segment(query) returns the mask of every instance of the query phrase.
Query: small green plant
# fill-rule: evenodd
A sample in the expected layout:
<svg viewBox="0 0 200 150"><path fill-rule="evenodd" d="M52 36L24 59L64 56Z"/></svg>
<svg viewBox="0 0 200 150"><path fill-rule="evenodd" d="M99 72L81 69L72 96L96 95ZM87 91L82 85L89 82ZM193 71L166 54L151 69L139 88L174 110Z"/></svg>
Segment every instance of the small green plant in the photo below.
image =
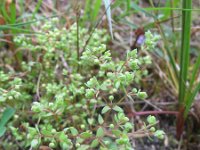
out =
<svg viewBox="0 0 200 150"><path fill-rule="evenodd" d="M72 25L67 31L65 28L61 29L57 28L58 19L55 18L43 24L39 32L35 37L34 42L29 38L24 36L16 37L15 41L19 46L18 54L23 52L24 61L21 62L22 75L16 72L9 73L1 72L1 76L5 78L2 82L9 81L7 85L2 83L1 98L1 106L5 107L12 104L16 109L16 114L13 121L10 124L9 131L17 142L9 146L13 148L19 147L37 149L41 146L45 145L51 148L84 150L85 149L132 149L131 139L146 136L155 136L161 139L164 139L164 131L157 130L155 126L158 122L154 116L149 116L141 129L134 131L134 125L126 115L123 108L120 104L127 96L134 96L144 100L148 95L139 89L133 88L132 83L137 82L147 71L141 69L141 66L151 64L151 60L149 56L138 57L137 50L128 51L124 60L113 60L110 52L105 45L109 38L106 34L105 30L96 29L85 49L82 49L87 41L89 35L87 29L79 27L79 34L77 35L77 24ZM153 37L148 31L146 42L143 46L143 50L151 50L155 45L157 37ZM3 146L8 149L10 139L3 137ZM77 36L80 38L79 45L80 49L77 50Z"/></svg>
<svg viewBox="0 0 200 150"><path fill-rule="evenodd" d="M14 115L15 110L12 108L6 108L3 113L0 120L0 137L3 136L6 131L6 127L5 126L10 118Z"/></svg>

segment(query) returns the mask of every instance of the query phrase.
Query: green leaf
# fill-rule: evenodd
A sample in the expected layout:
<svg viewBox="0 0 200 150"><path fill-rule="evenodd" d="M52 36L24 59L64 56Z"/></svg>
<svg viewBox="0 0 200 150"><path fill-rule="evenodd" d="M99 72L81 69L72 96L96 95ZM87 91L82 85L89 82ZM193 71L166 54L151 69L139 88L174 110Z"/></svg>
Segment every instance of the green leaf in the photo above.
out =
<svg viewBox="0 0 200 150"><path fill-rule="evenodd" d="M97 147L99 143L98 139L96 139L92 141L91 146L93 148Z"/></svg>
<svg viewBox="0 0 200 150"><path fill-rule="evenodd" d="M73 136L79 135L78 134L78 132L76 128L72 127L70 127L70 130Z"/></svg>
<svg viewBox="0 0 200 150"><path fill-rule="evenodd" d="M120 137L122 133L120 130L112 130L112 132L116 137Z"/></svg>
<svg viewBox="0 0 200 150"><path fill-rule="evenodd" d="M104 122L104 121L101 115L98 115L98 120L99 124L103 124Z"/></svg>
<svg viewBox="0 0 200 150"><path fill-rule="evenodd" d="M116 105L113 109L114 110L118 112L123 112L123 109L120 107Z"/></svg>
<svg viewBox="0 0 200 150"><path fill-rule="evenodd" d="M59 136L59 140L65 143L66 142L68 142L68 138L67 134L66 136L64 132L60 132Z"/></svg>
<svg viewBox="0 0 200 150"><path fill-rule="evenodd" d="M45 136L52 136L52 135L51 131L44 129L40 132Z"/></svg>
<svg viewBox="0 0 200 150"><path fill-rule="evenodd" d="M94 119L92 118L88 118L88 122L91 126L94 122Z"/></svg>
<svg viewBox="0 0 200 150"><path fill-rule="evenodd" d="M107 112L111 109L109 106L105 106L102 110L101 113L103 114Z"/></svg>
<svg viewBox="0 0 200 150"><path fill-rule="evenodd" d="M3 126L5 126L9 119L11 119L11 118L14 114L15 113L15 109L14 109L10 107L8 109L7 107L5 111L4 111L0 121L0 127Z"/></svg>
<svg viewBox="0 0 200 150"><path fill-rule="evenodd" d="M119 88L121 83L119 82L121 81L117 81L115 84L115 88L118 89Z"/></svg>
<svg viewBox="0 0 200 150"><path fill-rule="evenodd" d="M79 146L77 150L88 150L89 149L89 145L83 145L85 144L81 145L80 148Z"/></svg>
<svg viewBox="0 0 200 150"><path fill-rule="evenodd" d="M98 128L96 135L98 137L103 137L104 135L104 131L102 127Z"/></svg>
<svg viewBox="0 0 200 150"><path fill-rule="evenodd" d="M0 126L0 137L4 135L6 131L6 127L2 126Z"/></svg>
<svg viewBox="0 0 200 150"><path fill-rule="evenodd" d="M84 139L88 139L88 138L92 137L92 133L86 132L82 132L84 133L81 133L80 137Z"/></svg>

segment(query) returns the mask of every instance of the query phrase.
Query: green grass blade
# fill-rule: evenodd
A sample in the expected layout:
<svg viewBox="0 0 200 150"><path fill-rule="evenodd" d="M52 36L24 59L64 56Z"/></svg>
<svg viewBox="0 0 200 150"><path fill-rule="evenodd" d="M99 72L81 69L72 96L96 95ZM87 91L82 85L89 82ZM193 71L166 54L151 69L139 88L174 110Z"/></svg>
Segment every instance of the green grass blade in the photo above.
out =
<svg viewBox="0 0 200 150"><path fill-rule="evenodd" d="M10 18L6 10L5 5L5 3L1 8L1 13L6 21L6 22L10 22L11 19Z"/></svg>
<svg viewBox="0 0 200 150"><path fill-rule="evenodd" d="M192 104L195 99L195 97L200 90L200 83L198 83L198 84L194 90L191 94L189 94L188 98L185 103L186 105L184 114L184 118L186 118L189 112L190 108Z"/></svg>
<svg viewBox="0 0 200 150"><path fill-rule="evenodd" d="M121 19L121 23L122 21L123 23L129 25L127 26L131 27L131 29L138 29L138 26L135 24L134 24L125 18Z"/></svg>
<svg viewBox="0 0 200 150"><path fill-rule="evenodd" d="M135 9L137 11L142 12L148 16L155 18L155 16L148 12L143 8L139 7L136 3L132 2L131 4L131 8Z"/></svg>
<svg viewBox="0 0 200 150"><path fill-rule="evenodd" d="M200 66L200 55L199 55L195 64L194 65L193 72L192 70L192 75L190 79L190 82L186 97L186 103L185 101L186 108L184 116L187 117L187 115L192 104L197 93L198 91L199 93L200 87L200 83L199 83L196 85L194 84L195 82L196 77L198 74ZM192 90L195 86L197 87L193 90Z"/></svg>
<svg viewBox="0 0 200 150"><path fill-rule="evenodd" d="M29 25L35 23L39 21L45 20L55 17L57 17L57 15L52 15L52 16L38 19L36 19L32 21L23 22L12 24L8 24L6 25L18 27Z"/></svg>
<svg viewBox="0 0 200 150"><path fill-rule="evenodd" d="M196 9L186 8L179 8L165 7L147 7L149 8L144 8L144 9L146 12L151 11L155 11L164 10L168 10L181 11L200 11L200 9Z"/></svg>
<svg viewBox="0 0 200 150"><path fill-rule="evenodd" d="M16 8L15 3L11 3L10 8L11 13L10 14L10 21L11 19L10 23L12 24L16 23Z"/></svg>
<svg viewBox="0 0 200 150"><path fill-rule="evenodd" d="M163 10L164 17L166 18L170 16L170 14L171 10L167 9ZM170 0L166 2L165 7L169 7L171 2Z"/></svg>
<svg viewBox="0 0 200 150"><path fill-rule="evenodd" d="M21 23L10 24L2 25L0 27L0 31L5 30L14 30L22 32L35 33L37 32L33 32L30 30L19 28L25 26L30 25L39 21L44 20L55 17L58 15L54 15L46 18L43 18L31 21L29 21Z"/></svg>
<svg viewBox="0 0 200 150"><path fill-rule="evenodd" d="M192 70L192 75L190 79L190 88L188 89L191 89L194 84L195 78L196 77L200 67L200 54L197 59L195 64L194 65L193 72Z"/></svg>
<svg viewBox="0 0 200 150"><path fill-rule="evenodd" d="M89 13L91 9L91 0L86 0L84 12L84 17L83 15L84 21L89 18L90 20L90 14Z"/></svg>
<svg viewBox="0 0 200 150"><path fill-rule="evenodd" d="M92 15L92 21L95 21L99 13L101 6L101 2L103 1L99 0L96 0L94 5L94 9Z"/></svg>
<svg viewBox="0 0 200 150"><path fill-rule="evenodd" d="M38 12L42 4L43 0L38 0L38 1L35 8L33 13L32 16L34 19L37 12Z"/></svg>
<svg viewBox="0 0 200 150"><path fill-rule="evenodd" d="M182 32L181 47L180 68L179 85L179 103L180 105L184 105L185 100L186 86L186 82L188 75L188 68L190 57L190 39L191 21L191 15L192 1L190 0L183 0L183 9L187 9L191 11L182 10Z"/></svg>
<svg viewBox="0 0 200 150"><path fill-rule="evenodd" d="M104 3L106 11L108 21L110 33L111 35L112 40L113 39L113 35L112 26L112 21L111 14L111 10L110 6L111 4L110 0L104 0Z"/></svg>
<svg viewBox="0 0 200 150"><path fill-rule="evenodd" d="M131 7L131 0L126 0L126 10L127 12L130 11Z"/></svg>
<svg viewBox="0 0 200 150"><path fill-rule="evenodd" d="M0 27L0 31L7 30L13 30L21 32L34 33L36 33L31 31L32 30L28 30L17 27L7 25L3 25L1 26Z"/></svg>
<svg viewBox="0 0 200 150"><path fill-rule="evenodd" d="M169 43L166 36L164 31L161 25L160 28L159 26L161 36L164 42L164 47L167 54L166 62L167 61L169 61L170 65L171 63L172 69L173 71L175 75L174 75L177 80L179 76L178 74L178 70L176 66L176 62L174 57L168 46L169 44ZM175 83L175 80L174 81Z"/></svg>

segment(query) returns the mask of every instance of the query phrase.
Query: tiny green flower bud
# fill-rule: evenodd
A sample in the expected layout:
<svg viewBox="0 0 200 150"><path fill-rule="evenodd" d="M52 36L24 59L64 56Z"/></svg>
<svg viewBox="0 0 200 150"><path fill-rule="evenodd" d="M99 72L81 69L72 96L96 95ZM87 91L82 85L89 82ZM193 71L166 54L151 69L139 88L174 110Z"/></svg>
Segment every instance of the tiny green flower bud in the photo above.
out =
<svg viewBox="0 0 200 150"><path fill-rule="evenodd" d="M17 89L20 89L20 85L15 85L16 90Z"/></svg>
<svg viewBox="0 0 200 150"><path fill-rule="evenodd" d="M91 99L90 102L92 104L96 104L97 102L97 100L95 99Z"/></svg>
<svg viewBox="0 0 200 150"><path fill-rule="evenodd" d="M129 121L129 118L128 117L124 117L123 119L125 122Z"/></svg>
<svg viewBox="0 0 200 150"><path fill-rule="evenodd" d="M138 92L137 95L137 97L143 100L143 99L147 98L147 96L146 92Z"/></svg>
<svg viewBox="0 0 200 150"><path fill-rule="evenodd" d="M110 94L109 99L111 102L114 98L114 96L112 95L111 96Z"/></svg>
<svg viewBox="0 0 200 150"><path fill-rule="evenodd" d="M133 125L129 122L128 122L124 125L126 130L131 130L133 127Z"/></svg>
<svg viewBox="0 0 200 150"><path fill-rule="evenodd" d="M138 59L134 59L136 60L130 60L129 65L132 70L135 70L139 68L138 65Z"/></svg>
<svg viewBox="0 0 200 150"><path fill-rule="evenodd" d="M147 122L150 124L155 124L156 123L156 119L155 116L149 115L147 118Z"/></svg>
<svg viewBox="0 0 200 150"><path fill-rule="evenodd" d="M117 91L117 89L115 88L111 91L114 93L118 92Z"/></svg>
<svg viewBox="0 0 200 150"><path fill-rule="evenodd" d="M108 72L107 75L108 77L112 77L113 75L113 73L112 72Z"/></svg>
<svg viewBox="0 0 200 150"><path fill-rule="evenodd" d="M110 124L109 126L112 130L114 128L114 124Z"/></svg>
<svg viewBox="0 0 200 150"><path fill-rule="evenodd" d="M55 144L51 142L50 144L49 142L49 147L51 148L55 148Z"/></svg>
<svg viewBox="0 0 200 150"><path fill-rule="evenodd" d="M27 134L27 139L31 139L32 138L31 134Z"/></svg>
<svg viewBox="0 0 200 150"><path fill-rule="evenodd" d="M13 96L9 96L8 98L9 100L13 100Z"/></svg>
<svg viewBox="0 0 200 150"><path fill-rule="evenodd" d="M151 127L150 130L151 132L155 132L156 128L155 130L155 127Z"/></svg>
<svg viewBox="0 0 200 150"><path fill-rule="evenodd" d="M110 141L104 141L105 145L109 145L110 143Z"/></svg>
<svg viewBox="0 0 200 150"><path fill-rule="evenodd" d="M76 147L80 147L80 143L76 143L75 147L76 145Z"/></svg>
<svg viewBox="0 0 200 150"><path fill-rule="evenodd" d="M54 130L53 128L51 131L52 134L55 134L56 132L55 128Z"/></svg>
<svg viewBox="0 0 200 150"><path fill-rule="evenodd" d="M19 118L19 115L14 115L14 118L17 119Z"/></svg>
<svg viewBox="0 0 200 150"><path fill-rule="evenodd" d="M82 107L83 109L87 109L89 107L87 105L83 105Z"/></svg>
<svg viewBox="0 0 200 150"><path fill-rule="evenodd" d="M82 123L80 127L82 128L80 129L85 129L85 125L83 124Z"/></svg>
<svg viewBox="0 0 200 150"><path fill-rule="evenodd" d="M137 49L135 49L131 51L130 50L129 54L131 58L136 58L137 56Z"/></svg>
<svg viewBox="0 0 200 150"><path fill-rule="evenodd" d="M86 95L85 93L86 98L93 98L95 94L95 91L92 89L86 89Z"/></svg>
<svg viewBox="0 0 200 150"><path fill-rule="evenodd" d="M137 89L135 88L133 88L132 91L133 93L137 93Z"/></svg>
<svg viewBox="0 0 200 150"><path fill-rule="evenodd" d="M54 105L51 101L49 104L49 108L50 107Z"/></svg>
<svg viewBox="0 0 200 150"><path fill-rule="evenodd" d="M124 144L124 140L121 138L119 139L118 140L117 138L116 143L120 145Z"/></svg>
<svg viewBox="0 0 200 150"><path fill-rule="evenodd" d="M94 59L94 63L97 64L99 64L100 60L99 62L99 59Z"/></svg>
<svg viewBox="0 0 200 150"><path fill-rule="evenodd" d="M158 137L156 138L163 140L161 139L165 139L164 138L165 133L161 130L157 130L154 134L154 136Z"/></svg>

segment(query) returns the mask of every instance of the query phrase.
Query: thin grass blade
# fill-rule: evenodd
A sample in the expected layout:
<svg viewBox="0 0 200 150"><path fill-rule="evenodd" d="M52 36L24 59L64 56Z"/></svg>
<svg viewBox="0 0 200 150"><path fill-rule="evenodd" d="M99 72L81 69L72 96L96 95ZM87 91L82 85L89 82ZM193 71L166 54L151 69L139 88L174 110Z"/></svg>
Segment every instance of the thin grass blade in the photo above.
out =
<svg viewBox="0 0 200 150"><path fill-rule="evenodd" d="M180 68L179 85L179 103L180 105L184 105L186 89L186 82L188 75L188 69L190 57L190 40L191 22L191 15L192 1L190 0L183 0L183 9L188 9L187 11L185 10L182 11L182 32L181 47Z"/></svg>
<svg viewBox="0 0 200 150"><path fill-rule="evenodd" d="M192 104L195 99L195 97L200 90L200 81L194 90L191 94L189 94L188 98L185 103L186 105L184 114L184 118L186 118L189 112L190 108Z"/></svg>
<svg viewBox="0 0 200 150"><path fill-rule="evenodd" d="M99 13L101 6L101 2L103 1L99 0L96 0L94 5L94 9L92 15L92 20L95 21Z"/></svg>
<svg viewBox="0 0 200 150"><path fill-rule="evenodd" d="M110 6L111 4L110 0L104 0L104 3L106 11L108 21L110 33L111 35L112 40L113 39L113 35L112 26L112 21L111 14L111 10Z"/></svg>
<svg viewBox="0 0 200 150"><path fill-rule="evenodd" d="M16 8L15 3L11 3L10 8L11 13L10 14L11 23L13 24L16 23Z"/></svg>
<svg viewBox="0 0 200 150"><path fill-rule="evenodd" d="M190 84L187 92L185 106L186 104L186 108L185 112L184 117L187 117L187 115L194 100L196 95L199 92L200 84L199 82L196 86L195 81L196 77L198 74L200 66L200 55L199 55L195 64L194 65L193 72L192 70L192 75L190 79ZM192 91L193 87L195 87L194 91L193 89Z"/></svg>

